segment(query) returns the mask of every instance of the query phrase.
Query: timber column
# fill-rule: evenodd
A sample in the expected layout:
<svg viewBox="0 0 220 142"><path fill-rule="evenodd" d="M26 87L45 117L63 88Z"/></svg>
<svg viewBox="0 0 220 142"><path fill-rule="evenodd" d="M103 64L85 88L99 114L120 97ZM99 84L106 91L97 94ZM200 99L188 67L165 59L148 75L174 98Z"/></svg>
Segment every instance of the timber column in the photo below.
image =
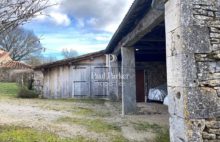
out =
<svg viewBox="0 0 220 142"><path fill-rule="evenodd" d="M220 0L167 0L165 7L166 35L167 49L167 70L168 90L169 98L170 130L171 142L215 142L220 141L220 64Z"/></svg>
<svg viewBox="0 0 220 142"><path fill-rule="evenodd" d="M130 47L121 47L122 65L121 64L122 70L121 78L122 80L122 115L131 114L135 113L136 109L136 83L135 66L135 52L134 48Z"/></svg>

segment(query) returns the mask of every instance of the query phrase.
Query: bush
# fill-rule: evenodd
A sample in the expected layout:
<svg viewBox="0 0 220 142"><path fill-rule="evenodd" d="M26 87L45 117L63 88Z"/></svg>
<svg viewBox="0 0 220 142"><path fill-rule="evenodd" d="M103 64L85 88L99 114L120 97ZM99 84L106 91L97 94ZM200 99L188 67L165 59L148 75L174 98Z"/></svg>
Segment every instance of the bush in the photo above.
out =
<svg viewBox="0 0 220 142"><path fill-rule="evenodd" d="M32 90L30 90L25 87L21 87L17 95L18 98L37 98L40 96Z"/></svg>

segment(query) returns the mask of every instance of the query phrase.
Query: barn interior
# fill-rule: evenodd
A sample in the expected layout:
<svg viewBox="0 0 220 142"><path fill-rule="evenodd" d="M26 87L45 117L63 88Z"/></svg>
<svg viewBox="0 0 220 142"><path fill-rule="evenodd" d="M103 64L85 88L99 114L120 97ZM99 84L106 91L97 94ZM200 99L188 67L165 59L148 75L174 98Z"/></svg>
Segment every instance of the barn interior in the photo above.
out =
<svg viewBox="0 0 220 142"><path fill-rule="evenodd" d="M166 56L166 43L164 7L164 3L162 1L152 0L136 0L133 4L117 30L113 36L106 50L108 54L113 54L118 56L118 61L120 70L122 74L128 74L130 78L126 80L127 79L121 79L122 84L120 89L119 95L122 94L122 114L127 114L135 112L136 104L138 102L158 102L163 103L165 96L161 99L161 97L155 99L151 94L157 94L158 91L154 90L162 90L163 94L167 95L167 89Z"/></svg>
<svg viewBox="0 0 220 142"><path fill-rule="evenodd" d="M161 89L166 89L167 85L166 64L166 44L165 29L165 25L164 21L153 28L150 32L146 34L131 47L135 49L135 53L136 83L136 101L139 102L149 102L162 103L162 102L158 100L150 99L149 96L150 90L157 89L157 88ZM121 52L120 54L119 52L118 57L119 62L122 62Z"/></svg>
<svg viewBox="0 0 220 142"><path fill-rule="evenodd" d="M165 24L166 23L162 22L160 24L155 27L152 31L148 33L137 42L134 46L135 50L136 72L136 96L137 102L141 102L145 101L150 102L160 102L159 100L151 98L154 96L148 96L153 94L151 94L152 89L166 89L167 84L166 73L166 50L165 29Z"/></svg>

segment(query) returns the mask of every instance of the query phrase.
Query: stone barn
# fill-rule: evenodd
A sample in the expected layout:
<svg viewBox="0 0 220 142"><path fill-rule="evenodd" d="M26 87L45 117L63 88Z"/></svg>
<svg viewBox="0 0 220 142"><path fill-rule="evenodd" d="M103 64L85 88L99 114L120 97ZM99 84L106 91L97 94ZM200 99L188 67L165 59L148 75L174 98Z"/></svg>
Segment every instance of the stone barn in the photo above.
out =
<svg viewBox="0 0 220 142"><path fill-rule="evenodd" d="M118 62L111 63L112 68L120 64L121 70L121 74L129 74L129 78L121 78L122 85L121 89L122 95L122 106L123 114L133 113L136 109L136 104L140 97L144 95L141 88L145 88L147 92L150 87L158 84L153 81L162 76L166 71L166 79L158 81L167 81L167 85L169 102L170 124L170 136L172 142L220 142L220 62L220 0L135 0L126 16L111 40L106 50L106 54L115 54L118 58ZM147 81L143 82L143 76L147 77ZM145 85L148 87L143 87Z"/></svg>
<svg viewBox="0 0 220 142"><path fill-rule="evenodd" d="M220 0L135 0L127 14L116 32L112 38L104 52L87 55L73 59L60 61L36 68L42 70L45 76L43 81L45 96L52 98L79 96L91 96L95 95L102 96L112 96L118 98L122 98L122 110L123 115L135 112L137 102L147 101L149 89L162 84L167 84L169 104L170 124L170 137L172 142L220 142ZM111 76L106 78L102 76L95 81L87 78L88 73L90 77L93 69L98 74L103 74L106 72ZM105 54L110 54L117 57L117 61L106 63ZM100 82L108 82L106 86L96 86ZM85 65L85 61L89 61ZM97 61L100 65L97 66Z"/></svg>

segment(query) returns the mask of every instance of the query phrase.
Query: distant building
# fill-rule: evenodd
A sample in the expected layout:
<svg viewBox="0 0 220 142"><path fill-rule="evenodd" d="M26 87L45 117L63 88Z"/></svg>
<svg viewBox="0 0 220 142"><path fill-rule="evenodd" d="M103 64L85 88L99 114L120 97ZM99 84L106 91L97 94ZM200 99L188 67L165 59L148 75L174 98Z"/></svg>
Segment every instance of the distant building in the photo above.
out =
<svg viewBox="0 0 220 142"><path fill-rule="evenodd" d="M9 55L9 53L2 50L0 50L0 66L1 66L5 63L12 61L12 60Z"/></svg>
<svg viewBox="0 0 220 142"><path fill-rule="evenodd" d="M16 61L13 61L10 56L9 53L2 50L0 50L0 81L8 82L12 82L16 81L18 76L17 74L20 73L30 72L29 73L32 71L32 67L24 63Z"/></svg>

